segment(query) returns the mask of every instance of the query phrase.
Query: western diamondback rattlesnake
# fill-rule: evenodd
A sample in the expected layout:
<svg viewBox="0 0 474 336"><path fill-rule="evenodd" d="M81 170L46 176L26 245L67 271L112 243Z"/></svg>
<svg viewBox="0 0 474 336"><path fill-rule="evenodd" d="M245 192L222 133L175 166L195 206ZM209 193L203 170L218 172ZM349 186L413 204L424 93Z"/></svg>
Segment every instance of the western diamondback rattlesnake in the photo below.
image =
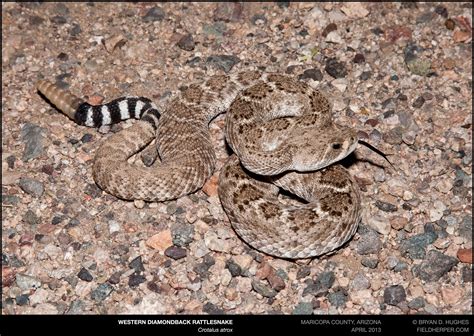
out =
<svg viewBox="0 0 474 336"><path fill-rule="evenodd" d="M242 239L258 250L281 258L307 258L330 252L345 243L355 232L361 217L360 193L357 185L344 167L331 164L344 158L354 150L358 142L357 133L352 129L336 125L332 121L329 102L322 93L297 80L279 74L248 71L229 76L217 75L200 85L192 84L171 102L164 113L160 114L154 104L146 98L124 97L100 106L91 106L82 100L46 81L38 81L38 90L64 113L79 124L94 127L113 123L132 117L140 119L130 127L112 135L100 146L95 155L92 172L95 181L104 190L120 198L130 200L163 201L178 198L199 189L213 173L216 160L208 129L209 122L217 115L227 110L225 129L226 140L234 152L220 172L218 193L222 204L235 230ZM156 137L156 154L146 163L151 167L141 167L127 163L127 159L149 144ZM279 187L304 200L299 206L281 203L278 197ZM156 156L161 158L153 163Z"/></svg>

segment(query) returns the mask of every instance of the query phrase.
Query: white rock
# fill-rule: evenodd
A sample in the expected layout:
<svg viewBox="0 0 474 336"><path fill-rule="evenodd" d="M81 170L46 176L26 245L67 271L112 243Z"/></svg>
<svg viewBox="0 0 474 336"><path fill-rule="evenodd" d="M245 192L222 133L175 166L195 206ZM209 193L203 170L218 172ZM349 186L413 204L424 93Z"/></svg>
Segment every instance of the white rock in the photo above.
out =
<svg viewBox="0 0 474 336"><path fill-rule="evenodd" d="M222 239L218 237L216 233L212 231L209 231L205 233L204 238L205 245L211 250L219 252L229 252L232 246L231 245L229 240Z"/></svg>
<svg viewBox="0 0 474 336"><path fill-rule="evenodd" d="M331 84L338 89L341 93L345 92L345 91L347 87L347 80L343 78L339 78L332 81Z"/></svg>
<svg viewBox="0 0 474 336"><path fill-rule="evenodd" d="M112 234L116 232L119 232L121 228L119 223L117 221L113 220L110 220L108 221L109 233Z"/></svg>
<svg viewBox="0 0 474 336"><path fill-rule="evenodd" d="M379 233L383 235L387 235L390 233L391 227L390 222L387 220L379 216L374 216L368 219L368 225L374 229Z"/></svg>
<svg viewBox="0 0 474 336"><path fill-rule="evenodd" d="M444 210L446 209L446 206L441 201L437 200L438 201L435 201L432 209L430 209L429 214L431 222L436 221L442 218Z"/></svg>
<svg viewBox="0 0 474 336"><path fill-rule="evenodd" d="M337 10L332 10L334 11L329 12L328 16L330 21L335 23L343 21L347 19L346 15L344 15L341 11Z"/></svg>
<svg viewBox="0 0 474 336"><path fill-rule="evenodd" d="M361 2L346 2L342 8L341 9L348 17L353 18L362 18L368 15L369 11L363 6Z"/></svg>
<svg viewBox="0 0 474 336"><path fill-rule="evenodd" d="M327 42L339 44L343 42L342 38L340 36L337 32L338 31L331 31L326 37L325 41Z"/></svg>

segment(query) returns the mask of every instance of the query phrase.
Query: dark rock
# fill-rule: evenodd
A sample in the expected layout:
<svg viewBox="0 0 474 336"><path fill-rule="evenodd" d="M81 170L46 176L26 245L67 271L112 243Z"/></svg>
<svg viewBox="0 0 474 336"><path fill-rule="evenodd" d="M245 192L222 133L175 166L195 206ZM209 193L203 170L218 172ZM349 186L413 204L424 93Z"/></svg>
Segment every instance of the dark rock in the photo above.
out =
<svg viewBox="0 0 474 336"><path fill-rule="evenodd" d="M177 46L181 49L186 51L190 51L194 50L195 47L195 43L192 34L186 34L178 41Z"/></svg>
<svg viewBox="0 0 474 336"><path fill-rule="evenodd" d="M421 108L425 102L425 98L424 100L423 96L420 96L413 102L412 107L417 108Z"/></svg>
<svg viewBox="0 0 474 336"><path fill-rule="evenodd" d="M54 10L56 14L65 16L69 15L70 12L68 7L63 3L58 3L57 5L56 3Z"/></svg>
<svg viewBox="0 0 474 336"><path fill-rule="evenodd" d="M185 64L191 66L189 67L194 67L198 65L201 61L201 58L199 56L195 56L197 57L194 57L186 61Z"/></svg>
<svg viewBox="0 0 474 336"><path fill-rule="evenodd" d="M175 260L177 260L186 257L187 252L186 249L176 246L170 246L165 250L164 254L169 257Z"/></svg>
<svg viewBox="0 0 474 336"><path fill-rule="evenodd" d="M374 253L378 253L382 247L382 243L377 233L373 230L365 226L359 225L358 231L361 237L356 247L356 250L359 255L365 255Z"/></svg>
<svg viewBox="0 0 474 336"><path fill-rule="evenodd" d="M204 312L210 315L221 315L225 314L225 311L214 304L210 303L212 302L208 302L204 304L203 308L203 312Z"/></svg>
<svg viewBox="0 0 474 336"><path fill-rule="evenodd" d="M393 270L396 272L400 272L408 268L408 267L407 263L401 261L399 262L395 265L395 266Z"/></svg>
<svg viewBox="0 0 474 336"><path fill-rule="evenodd" d="M445 18L449 17L448 16L448 12L447 8L441 5L439 5L435 7L435 11L434 12L439 15Z"/></svg>
<svg viewBox="0 0 474 336"><path fill-rule="evenodd" d="M159 21L163 20L165 16L165 12L159 7L155 7L157 6L153 7L142 17L142 20L145 22L150 22Z"/></svg>
<svg viewBox="0 0 474 336"><path fill-rule="evenodd" d="M41 167L41 172L42 172L50 176L52 176L54 172L54 168L53 165L49 164L46 164Z"/></svg>
<svg viewBox="0 0 474 336"><path fill-rule="evenodd" d="M416 18L416 22L417 24L421 23L425 23L430 21L435 17L435 13L430 11L427 11Z"/></svg>
<svg viewBox="0 0 474 336"><path fill-rule="evenodd" d="M330 32L338 30L337 29L337 25L335 23L331 23L327 25L321 34L322 34L323 37L327 37L327 36Z"/></svg>
<svg viewBox="0 0 474 336"><path fill-rule="evenodd" d="M145 271L145 269L142 261L142 257L140 256L139 256L135 258L129 263L129 268L133 269L137 272L141 272Z"/></svg>
<svg viewBox="0 0 474 336"><path fill-rule="evenodd" d="M94 183L88 183L84 189L84 193L90 196L95 199L101 197L102 195L102 190Z"/></svg>
<svg viewBox="0 0 474 336"><path fill-rule="evenodd" d="M415 259L423 259L425 256L425 250L428 245L433 243L437 238L437 234L434 232L427 232L420 234L416 235L408 239L402 241L400 245L400 251L403 256L407 256L414 260Z"/></svg>
<svg viewBox="0 0 474 336"><path fill-rule="evenodd" d="M39 224L40 222L40 218L31 210L27 210L23 217L23 221L24 221L30 225L35 226Z"/></svg>
<svg viewBox="0 0 474 336"><path fill-rule="evenodd" d="M206 63L213 67L217 69L222 70L227 73L234 67L234 65L240 62L239 58L233 55L211 55L206 59Z"/></svg>
<svg viewBox="0 0 474 336"><path fill-rule="evenodd" d="M399 79L400 78L396 75L393 75L389 78L394 81L398 81Z"/></svg>
<svg viewBox="0 0 474 336"><path fill-rule="evenodd" d="M58 15L54 16L49 20L53 23L58 25L62 25L67 23L67 21L66 17Z"/></svg>
<svg viewBox="0 0 474 336"><path fill-rule="evenodd" d="M425 305L425 301L423 297L417 297L415 298L409 302L408 303L408 307L412 309L419 309L424 307Z"/></svg>
<svg viewBox="0 0 474 336"><path fill-rule="evenodd" d="M87 143L92 141L93 137L93 135L89 133L84 134L81 138L81 142L83 143Z"/></svg>
<svg viewBox="0 0 474 336"><path fill-rule="evenodd" d="M286 286L285 282L283 278L279 273L282 273L280 272L272 272L267 276L267 280L272 288L278 292L284 289ZM279 270L282 271L284 270Z"/></svg>
<svg viewBox="0 0 474 336"><path fill-rule="evenodd" d="M357 273L351 283L351 288L358 290L366 289L370 287L370 281L361 273Z"/></svg>
<svg viewBox="0 0 474 336"><path fill-rule="evenodd" d="M298 32L299 35L303 37L305 37L309 35L309 33L306 29L302 29L302 30Z"/></svg>
<svg viewBox="0 0 474 336"><path fill-rule="evenodd" d="M121 271L117 271L111 275L107 281L108 283L113 284L117 284L121 281L120 280L122 273Z"/></svg>
<svg viewBox="0 0 474 336"><path fill-rule="evenodd" d="M445 27L449 30L454 30L454 29L456 25L455 21L452 19L450 18L445 21Z"/></svg>
<svg viewBox="0 0 474 336"><path fill-rule="evenodd" d="M323 75L321 71L317 69L313 68L314 69L308 69L303 72L304 73L300 75L299 74L298 79L302 80L305 79L311 79L316 81L320 81L323 79Z"/></svg>
<svg viewBox="0 0 474 336"><path fill-rule="evenodd" d="M80 142L79 141L79 140L74 138L70 138L68 141L70 144L74 145Z"/></svg>
<svg viewBox="0 0 474 336"><path fill-rule="evenodd" d="M264 24L266 24L268 20L267 19L264 14L254 14L250 20L253 25Z"/></svg>
<svg viewBox="0 0 474 336"><path fill-rule="evenodd" d="M14 165L16 160L16 157L13 155L11 155L6 158L7 164L9 169L14 169Z"/></svg>
<svg viewBox="0 0 474 336"><path fill-rule="evenodd" d="M320 283L322 286L323 287L327 289L331 288L334 283L335 279L335 275L334 272L330 271L327 271L320 274L319 274L315 281L316 283Z"/></svg>
<svg viewBox="0 0 474 336"><path fill-rule="evenodd" d="M311 294L317 297L325 295L332 286L334 282L335 278L333 271L327 271L320 274L314 281L310 279L306 280L307 286L303 291L303 296L308 295L306 294Z"/></svg>
<svg viewBox="0 0 474 336"><path fill-rule="evenodd" d="M242 272L242 270L240 266L231 259L228 259L226 262L226 267L229 271L233 277L240 276Z"/></svg>
<svg viewBox="0 0 474 336"><path fill-rule="evenodd" d="M234 21L239 21L242 15L243 9L243 5L240 3L223 2L219 2L213 14L214 21L222 21L227 22Z"/></svg>
<svg viewBox="0 0 474 336"><path fill-rule="evenodd" d="M397 97L398 100L403 101L407 101L408 99L408 97L407 96L403 94L399 94Z"/></svg>
<svg viewBox="0 0 474 336"><path fill-rule="evenodd" d="M473 271L471 267L472 266L464 266L462 269L461 273L462 277L462 281L465 282L472 282L472 279Z"/></svg>
<svg viewBox="0 0 474 336"><path fill-rule="evenodd" d="M263 283L257 280L252 280L252 288L258 293L265 297L270 298L275 297L277 293L275 290L269 287Z"/></svg>
<svg viewBox="0 0 474 336"><path fill-rule="evenodd" d="M277 4L279 8L288 8L290 6L290 2L284 1L277 1Z"/></svg>
<svg viewBox="0 0 474 336"><path fill-rule="evenodd" d="M348 296L347 291L341 288L338 289L338 290L328 294L328 299L332 306L333 306L337 307L335 308L344 307L346 302L347 302Z"/></svg>
<svg viewBox="0 0 474 336"><path fill-rule="evenodd" d="M73 37L77 36L78 35L82 32L82 30L79 24L75 23L71 26L73 27L69 30L69 34Z"/></svg>
<svg viewBox="0 0 474 336"><path fill-rule="evenodd" d="M371 269L375 269L377 266L379 261L378 260L378 259L364 257L361 259L361 263L362 265Z"/></svg>
<svg viewBox="0 0 474 336"><path fill-rule="evenodd" d="M410 61L414 61L422 51L422 48L418 47L417 45L413 43L409 43L404 49L404 57L405 63L409 63Z"/></svg>
<svg viewBox="0 0 474 336"><path fill-rule="evenodd" d="M41 17L36 15L33 15L29 17L29 24L32 26L37 26L41 25L44 21L45 20Z"/></svg>
<svg viewBox="0 0 474 336"><path fill-rule="evenodd" d="M433 282L434 281L438 281L442 276L450 271L458 262L456 258L446 255L436 250L430 250L423 261L420 265L415 265L412 269L413 274L417 277L425 281Z"/></svg>
<svg viewBox="0 0 474 336"><path fill-rule="evenodd" d="M354 57L353 62L357 64L360 64L365 62L365 58L363 54L357 53Z"/></svg>
<svg viewBox="0 0 474 336"><path fill-rule="evenodd" d="M19 203L20 199L19 197L14 195L10 195L2 194L2 204L9 205L15 205Z"/></svg>
<svg viewBox="0 0 474 336"><path fill-rule="evenodd" d="M311 269L309 266L303 266L299 267L297 272L296 279L298 279L298 280L306 277L310 275Z"/></svg>
<svg viewBox="0 0 474 336"><path fill-rule="evenodd" d="M68 223L68 224L64 227L68 229L80 225L80 221L76 218L71 218L73 219L70 219Z"/></svg>
<svg viewBox="0 0 474 336"><path fill-rule="evenodd" d="M334 78L344 78L347 74L347 70L344 63L342 62L338 62L337 59L333 58L329 58L326 63L325 70L328 74Z"/></svg>
<svg viewBox="0 0 474 336"><path fill-rule="evenodd" d="M390 203L385 202L378 200L375 202L375 206L381 210L387 212L395 212L399 209L398 208L397 206Z"/></svg>
<svg viewBox="0 0 474 336"><path fill-rule="evenodd" d="M378 36L383 34L385 32L379 27L374 27L376 28L372 28L371 31L374 34Z"/></svg>
<svg viewBox="0 0 474 336"><path fill-rule="evenodd" d="M460 236L464 237L468 240L472 239L472 218L470 215L466 215L459 224L459 226L458 231Z"/></svg>
<svg viewBox="0 0 474 336"><path fill-rule="evenodd" d="M364 73L363 71L359 77L359 79L365 81L372 77L372 72L370 71L364 71Z"/></svg>
<svg viewBox="0 0 474 336"><path fill-rule="evenodd" d="M132 288L136 287L142 283L146 281L146 279L143 275L136 272L129 276L128 286Z"/></svg>
<svg viewBox="0 0 474 336"><path fill-rule="evenodd" d="M80 315L84 314L85 305L84 301L77 299L79 300L76 300L72 301L66 313L66 315Z"/></svg>
<svg viewBox="0 0 474 336"><path fill-rule="evenodd" d="M211 266L215 264L215 261L213 257L208 254L204 256L204 259L202 263L196 264L193 268L194 272L195 272L202 278L207 278L209 275L209 271L208 271Z"/></svg>
<svg viewBox="0 0 474 336"><path fill-rule="evenodd" d="M93 279L93 277L87 269L83 267L79 272L77 276L78 276L78 278L82 280L87 282L91 282Z"/></svg>
<svg viewBox="0 0 474 336"><path fill-rule="evenodd" d="M91 291L91 297L94 301L99 302L103 301L105 299L112 293L113 289L111 285L107 283L102 283L104 284L101 284L95 289Z"/></svg>
<svg viewBox="0 0 474 336"><path fill-rule="evenodd" d="M62 222L65 218L65 216L57 215L52 218L51 223L52 225L56 225Z"/></svg>
<svg viewBox="0 0 474 336"><path fill-rule="evenodd" d="M44 129L37 125L30 123L25 123L21 130L21 135L22 141L26 144L22 156L22 160L25 162L36 158L42 155L44 151L45 141L44 134Z"/></svg>
<svg viewBox="0 0 474 336"><path fill-rule="evenodd" d="M395 306L396 305L406 300L406 295L404 287L400 285L395 285L385 288L384 293L384 303Z"/></svg>
<svg viewBox="0 0 474 336"><path fill-rule="evenodd" d="M402 143L402 139L403 129L401 126L397 126L385 133L384 133L383 137L384 141L390 144L395 145L400 144Z"/></svg>
<svg viewBox="0 0 474 336"><path fill-rule="evenodd" d="M29 295L27 294L22 294L15 297L15 301L17 305L22 306L27 305L29 301Z"/></svg>
<svg viewBox="0 0 474 336"><path fill-rule="evenodd" d="M171 233L173 244L179 247L183 247L186 246L194 240L194 225L180 221L177 221L170 226Z"/></svg>
<svg viewBox="0 0 474 336"><path fill-rule="evenodd" d="M22 190L28 194L29 194L35 197L41 197L44 191L44 187L42 182L30 178L22 177L19 181L19 185Z"/></svg>
<svg viewBox="0 0 474 336"><path fill-rule="evenodd" d="M313 311L313 306L311 302L300 302L294 309L292 313L294 315L311 315Z"/></svg>

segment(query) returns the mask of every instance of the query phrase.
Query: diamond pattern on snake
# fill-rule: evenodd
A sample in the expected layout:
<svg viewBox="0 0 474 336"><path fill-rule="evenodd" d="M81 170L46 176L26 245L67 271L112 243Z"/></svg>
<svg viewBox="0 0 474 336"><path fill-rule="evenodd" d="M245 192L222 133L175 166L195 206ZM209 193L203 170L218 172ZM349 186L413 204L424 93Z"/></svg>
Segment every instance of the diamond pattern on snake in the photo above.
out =
<svg viewBox="0 0 474 336"><path fill-rule="evenodd" d="M138 119L132 126L110 136L96 151L92 171L93 178L100 188L124 200L164 201L175 199L199 190L215 170L216 158L208 127L211 120L221 113L227 112L225 119L225 138L233 152L220 172L218 194L223 207L236 233L253 248L276 257L293 259L315 257L334 251L353 236L361 219L361 196L357 183L344 167L337 163L355 150L358 143L357 133L354 129L335 124L332 120L330 105L324 94L304 83L286 75L247 71L228 75L217 75L200 84L192 84L171 102L161 114L150 99L139 97L122 97L103 105L93 106L43 79L38 82L37 89L63 113L80 125L95 127L111 124L130 118ZM149 145L156 138L156 148L144 167L128 164L127 159ZM303 201L297 204L282 203L278 196L282 189Z"/></svg>

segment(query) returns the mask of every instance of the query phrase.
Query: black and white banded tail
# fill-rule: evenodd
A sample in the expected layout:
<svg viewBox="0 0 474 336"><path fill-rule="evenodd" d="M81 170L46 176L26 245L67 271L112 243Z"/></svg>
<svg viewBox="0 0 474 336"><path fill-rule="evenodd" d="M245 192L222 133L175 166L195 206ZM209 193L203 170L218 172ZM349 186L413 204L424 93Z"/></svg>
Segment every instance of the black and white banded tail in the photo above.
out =
<svg viewBox="0 0 474 336"><path fill-rule="evenodd" d="M142 97L124 97L118 98L106 104L98 105L92 105L77 97L71 93L60 88L51 82L44 80L40 80L37 84L37 90L63 113L78 124L90 127L98 127L117 123L130 118L141 119L150 123L156 129L160 115L159 111L155 105L150 99Z"/></svg>

